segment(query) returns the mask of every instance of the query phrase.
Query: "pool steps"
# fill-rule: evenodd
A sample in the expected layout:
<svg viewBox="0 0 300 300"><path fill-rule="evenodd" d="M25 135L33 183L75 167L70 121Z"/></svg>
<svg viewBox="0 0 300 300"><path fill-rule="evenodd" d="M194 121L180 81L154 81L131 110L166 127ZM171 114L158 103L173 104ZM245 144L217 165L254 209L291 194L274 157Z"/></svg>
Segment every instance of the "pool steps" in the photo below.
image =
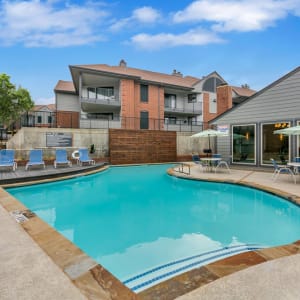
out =
<svg viewBox="0 0 300 300"><path fill-rule="evenodd" d="M242 245L237 245L225 247L189 257L167 263L156 267L134 276L123 281L125 285L135 292L138 293L154 285L167 279L175 276L195 268L197 268L223 258L224 258L244 252L265 248L266 246L255 244L240 244Z"/></svg>

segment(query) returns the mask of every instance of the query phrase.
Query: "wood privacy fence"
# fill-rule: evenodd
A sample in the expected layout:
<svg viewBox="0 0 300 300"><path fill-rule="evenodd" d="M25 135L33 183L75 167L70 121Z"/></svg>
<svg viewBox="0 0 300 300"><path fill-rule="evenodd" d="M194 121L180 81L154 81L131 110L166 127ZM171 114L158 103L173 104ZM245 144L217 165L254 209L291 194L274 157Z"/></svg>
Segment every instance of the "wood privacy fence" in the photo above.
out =
<svg viewBox="0 0 300 300"><path fill-rule="evenodd" d="M111 164L124 164L147 163L152 163L175 162L177 158L176 139L176 131L138 130L110 129L109 132L109 155Z"/></svg>

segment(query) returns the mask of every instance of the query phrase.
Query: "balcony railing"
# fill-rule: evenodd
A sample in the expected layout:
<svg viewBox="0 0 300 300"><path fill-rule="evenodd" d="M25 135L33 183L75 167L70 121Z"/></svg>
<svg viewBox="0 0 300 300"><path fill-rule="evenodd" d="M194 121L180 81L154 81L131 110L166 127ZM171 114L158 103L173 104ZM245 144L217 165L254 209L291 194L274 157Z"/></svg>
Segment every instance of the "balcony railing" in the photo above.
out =
<svg viewBox="0 0 300 300"><path fill-rule="evenodd" d="M140 118L135 118L127 117L110 119L100 118L81 118L79 121L79 114L72 112L29 112L31 113L26 113L17 120L16 120L0 132L0 137L2 140L7 139L7 134L12 133L13 134L22 127L34 127L57 128L78 128L101 129L117 128L120 129L133 129L137 130L141 128L141 124L146 124L144 119L142 123ZM204 125L202 122L189 121L185 120L155 119L150 118L146 120L149 130L164 130L171 131L194 132L198 132L202 130Z"/></svg>
<svg viewBox="0 0 300 300"><path fill-rule="evenodd" d="M185 114L183 113L189 114L200 115L202 114L202 110L191 108L176 108L168 107L164 107L164 111L167 112L173 113L172 112L177 113L181 113Z"/></svg>
<svg viewBox="0 0 300 300"><path fill-rule="evenodd" d="M87 103L100 104L116 106L120 106L121 104L119 100L116 96L110 96L98 95L97 98L89 98L83 97L81 98L81 102Z"/></svg>
<svg viewBox="0 0 300 300"><path fill-rule="evenodd" d="M102 129L114 128L125 129L140 129L140 118L132 118L128 117L124 118L124 117L117 120L101 119L80 119L80 128L84 128L95 129L97 128ZM203 130L203 123L194 121L189 123L185 120L177 120L173 123L169 123L169 120L160 119L148 119L149 128L147 129L154 130L181 131L182 132L198 132Z"/></svg>

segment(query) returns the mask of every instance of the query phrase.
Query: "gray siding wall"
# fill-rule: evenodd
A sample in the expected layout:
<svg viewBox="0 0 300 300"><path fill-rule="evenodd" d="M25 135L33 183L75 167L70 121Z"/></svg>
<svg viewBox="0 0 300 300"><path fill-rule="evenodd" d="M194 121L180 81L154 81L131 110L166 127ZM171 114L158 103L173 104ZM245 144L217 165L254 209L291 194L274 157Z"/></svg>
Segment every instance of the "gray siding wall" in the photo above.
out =
<svg viewBox="0 0 300 300"><path fill-rule="evenodd" d="M78 96L76 95L61 93L56 93L56 98L57 110L62 111L71 111L80 112L80 105Z"/></svg>
<svg viewBox="0 0 300 300"><path fill-rule="evenodd" d="M261 123L271 123L279 121L291 122L291 126L296 125L296 121L300 121L300 69L282 81L271 87L229 112L212 123L215 125L229 125L229 136L227 137L218 138L217 143L218 152L224 156L229 156L231 149L231 125L240 124L257 124L256 129L256 155L257 165L259 165L261 159L260 155L261 137L260 138ZM291 145L292 153L296 153L296 146L295 143Z"/></svg>

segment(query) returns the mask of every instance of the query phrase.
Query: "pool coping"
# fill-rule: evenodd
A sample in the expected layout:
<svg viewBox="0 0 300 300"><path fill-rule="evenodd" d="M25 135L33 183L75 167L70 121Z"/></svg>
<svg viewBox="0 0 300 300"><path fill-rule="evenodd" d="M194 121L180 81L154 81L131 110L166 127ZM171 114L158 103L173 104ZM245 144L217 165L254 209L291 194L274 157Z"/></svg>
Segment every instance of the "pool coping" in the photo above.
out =
<svg viewBox="0 0 300 300"><path fill-rule="evenodd" d="M246 252L225 258L181 274L159 283L137 294L132 291L116 278L112 274L64 237L53 228L38 217L19 201L9 194L4 189L0 188L0 203L6 210L10 214L16 212L25 217L25 221L19 223L24 230L69 278L74 285L89 299L174 299L204 285L222 277L255 265L278 258L299 253L300 253L300 240L293 243L281 246ZM193 176L186 177L179 174L171 168L167 172L169 175L185 179L237 184L262 190L282 197L300 206L300 197L272 188L251 182L247 182L245 177L240 180L200 179ZM110 166L103 166L101 169L91 170L81 175L83 176L100 172L107 170ZM59 180L57 178L49 178L33 182L34 184L55 181ZM59 178L61 180L78 177L78 173ZM1 185L4 187L21 186L20 182L13 185ZM21 185L33 184L27 182Z"/></svg>

